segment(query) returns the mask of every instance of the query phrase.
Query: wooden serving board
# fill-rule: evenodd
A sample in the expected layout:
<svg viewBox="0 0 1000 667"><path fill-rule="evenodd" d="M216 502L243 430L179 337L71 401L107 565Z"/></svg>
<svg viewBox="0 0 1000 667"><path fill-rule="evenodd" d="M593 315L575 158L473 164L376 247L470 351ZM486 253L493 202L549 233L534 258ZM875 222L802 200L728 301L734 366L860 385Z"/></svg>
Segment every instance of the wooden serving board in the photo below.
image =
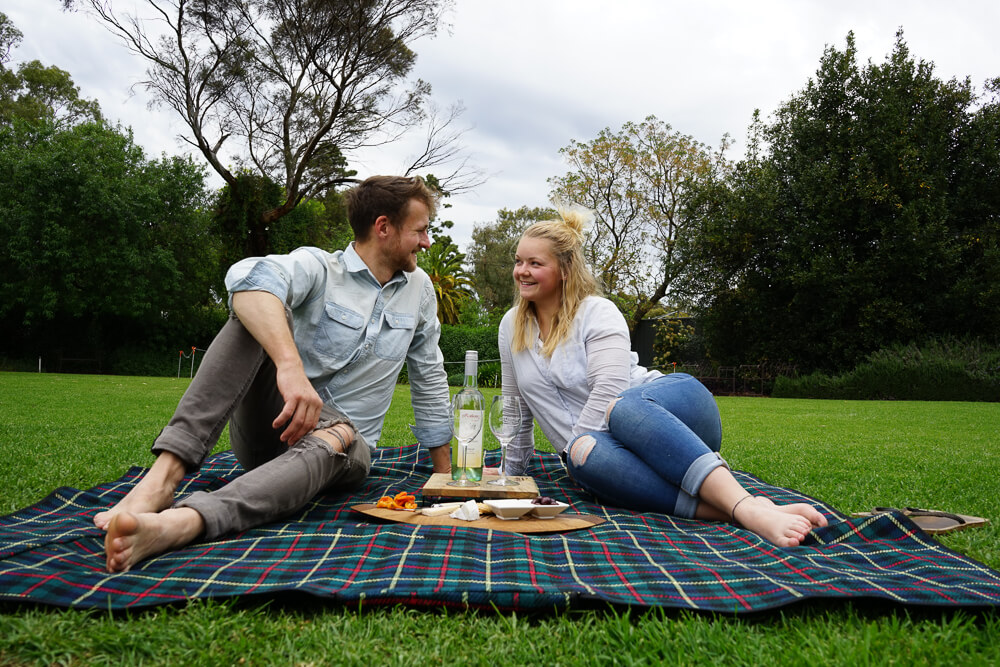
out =
<svg viewBox="0 0 1000 667"><path fill-rule="evenodd" d="M426 497L439 497L477 499L535 498L540 495L535 481L529 476L510 477L520 483L516 486L499 486L487 484L492 480L499 479L497 474L485 474L477 486L464 487L448 486L452 479L450 473L433 473L422 489L422 494Z"/></svg>
<svg viewBox="0 0 1000 667"><path fill-rule="evenodd" d="M605 519L591 515L564 512L551 519L541 519L525 517L514 520L504 520L491 515L485 515L474 521L468 521L452 518L447 514L432 516L427 516L413 511L378 508L374 503L351 505L351 509L371 517L401 523L420 525L453 526L479 528L526 534L537 533L563 532L592 527L604 523Z"/></svg>

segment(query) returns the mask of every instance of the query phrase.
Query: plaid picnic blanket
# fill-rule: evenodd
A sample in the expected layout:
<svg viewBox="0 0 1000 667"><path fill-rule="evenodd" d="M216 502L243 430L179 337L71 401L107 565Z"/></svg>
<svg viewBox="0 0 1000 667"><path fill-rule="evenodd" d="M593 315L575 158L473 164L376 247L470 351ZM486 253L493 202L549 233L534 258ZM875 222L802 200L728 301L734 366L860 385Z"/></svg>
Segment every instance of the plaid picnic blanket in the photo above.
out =
<svg viewBox="0 0 1000 667"><path fill-rule="evenodd" d="M120 499L144 471L135 467L117 481L84 491L61 487L36 505L0 519L0 599L28 601L66 607L114 609L139 608L202 597L223 597L297 591L343 603L471 606L518 610L580 606L602 601L626 605L686 608L732 613L758 611L816 598L879 598L903 604L953 606L997 606L1000 602L1000 574L944 547L899 514L852 520L826 505L741 472L735 473L752 491L780 502L811 500L829 517L831 525L816 532L806 545L789 549L776 548L749 532L724 523L702 522L603 507L573 485L557 455L536 454L531 471L542 493L572 504L576 511L605 517L606 522L590 529L562 533L527 535L473 528L380 523L350 510L352 504L371 502L391 491L420 489L432 471L428 455L416 446L378 449L367 485L357 493L320 496L295 517L212 542L200 542L142 563L129 572L111 575L104 571L102 532L93 527L92 515ZM178 494L219 487L241 472L230 452L213 456L199 473L186 479Z"/></svg>

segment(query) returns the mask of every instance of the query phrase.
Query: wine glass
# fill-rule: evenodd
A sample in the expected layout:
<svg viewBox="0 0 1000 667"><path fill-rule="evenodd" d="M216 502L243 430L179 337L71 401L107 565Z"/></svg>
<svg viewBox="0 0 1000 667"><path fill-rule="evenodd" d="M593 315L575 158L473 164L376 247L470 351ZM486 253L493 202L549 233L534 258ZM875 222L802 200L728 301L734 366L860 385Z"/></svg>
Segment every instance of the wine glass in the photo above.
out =
<svg viewBox="0 0 1000 667"><path fill-rule="evenodd" d="M479 486L479 482L468 478L468 471L466 459L470 442L474 440L481 431L483 426L483 415L484 409L482 396L461 392L452 399L453 427L453 432L458 444L459 460L459 478L447 483L449 486L466 487Z"/></svg>
<svg viewBox="0 0 1000 667"><path fill-rule="evenodd" d="M520 430L522 417L519 397L508 395L498 395L493 397L489 412L489 428L499 442L501 447L500 477L487 483L491 485L506 486L514 486L519 485L518 481L507 477L507 449Z"/></svg>

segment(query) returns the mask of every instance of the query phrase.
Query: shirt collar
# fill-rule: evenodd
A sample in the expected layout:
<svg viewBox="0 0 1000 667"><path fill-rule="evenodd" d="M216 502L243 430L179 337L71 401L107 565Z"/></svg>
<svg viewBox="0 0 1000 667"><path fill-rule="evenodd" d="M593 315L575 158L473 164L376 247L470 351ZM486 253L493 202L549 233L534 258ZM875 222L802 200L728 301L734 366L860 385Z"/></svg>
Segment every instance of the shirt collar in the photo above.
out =
<svg viewBox="0 0 1000 667"><path fill-rule="evenodd" d="M368 266L356 251L354 242L352 241L343 252L343 259L346 269L352 273L366 273L373 282L381 287L383 287L375 277ZM397 271L391 279L386 284L386 286L399 282L408 282L409 276L408 272Z"/></svg>

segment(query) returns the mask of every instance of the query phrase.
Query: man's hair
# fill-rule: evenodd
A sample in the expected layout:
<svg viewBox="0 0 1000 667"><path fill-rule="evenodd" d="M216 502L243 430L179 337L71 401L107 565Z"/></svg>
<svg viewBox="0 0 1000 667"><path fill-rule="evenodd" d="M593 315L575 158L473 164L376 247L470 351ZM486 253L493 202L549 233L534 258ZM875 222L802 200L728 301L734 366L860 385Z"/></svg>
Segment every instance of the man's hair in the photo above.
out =
<svg viewBox="0 0 1000 667"><path fill-rule="evenodd" d="M430 219L435 216L438 195L419 177L381 176L372 176L345 193L348 218L356 240L363 241L368 238L378 217L387 216L394 227L400 228L407 214L410 200L415 199L427 206Z"/></svg>

